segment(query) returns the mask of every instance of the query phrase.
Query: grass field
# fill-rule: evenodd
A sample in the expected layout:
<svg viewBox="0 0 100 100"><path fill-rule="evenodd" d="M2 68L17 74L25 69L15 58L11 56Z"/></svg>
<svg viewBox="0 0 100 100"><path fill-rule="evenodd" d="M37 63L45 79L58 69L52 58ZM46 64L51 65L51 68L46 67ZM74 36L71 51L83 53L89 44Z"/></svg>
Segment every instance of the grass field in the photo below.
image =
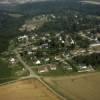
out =
<svg viewBox="0 0 100 100"><path fill-rule="evenodd" d="M49 78L45 78L45 81L53 88L58 92L64 96L65 96L67 100L100 100L100 72L95 72L97 73L91 73L79 75L72 76L68 76L52 78L51 77Z"/></svg>
<svg viewBox="0 0 100 100"><path fill-rule="evenodd" d="M30 79L28 80L18 81L14 83L9 84L1 86L0 87L0 100L60 100L60 99L47 89L44 85L40 83L41 82L35 79Z"/></svg>

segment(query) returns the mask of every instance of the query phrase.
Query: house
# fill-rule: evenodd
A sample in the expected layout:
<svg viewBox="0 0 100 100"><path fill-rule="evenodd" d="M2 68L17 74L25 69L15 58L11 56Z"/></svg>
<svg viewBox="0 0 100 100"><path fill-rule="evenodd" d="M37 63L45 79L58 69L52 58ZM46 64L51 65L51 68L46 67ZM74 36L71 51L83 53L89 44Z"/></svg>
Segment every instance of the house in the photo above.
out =
<svg viewBox="0 0 100 100"><path fill-rule="evenodd" d="M51 16L54 20L56 17L56 16L52 14L51 15Z"/></svg>
<svg viewBox="0 0 100 100"><path fill-rule="evenodd" d="M57 32L56 37L59 37L60 35L60 33L58 33Z"/></svg>
<svg viewBox="0 0 100 100"><path fill-rule="evenodd" d="M75 44L74 40L72 38L71 40L71 44Z"/></svg>
<svg viewBox="0 0 100 100"><path fill-rule="evenodd" d="M28 36L26 35L22 35L24 36L19 36L18 38L18 42L24 42L29 40Z"/></svg>
<svg viewBox="0 0 100 100"><path fill-rule="evenodd" d="M49 72L48 68L46 67L40 67L42 68L38 68L38 73L42 73Z"/></svg>
<svg viewBox="0 0 100 100"><path fill-rule="evenodd" d="M50 70L57 70L57 69L56 65L51 65L53 64L49 65Z"/></svg>
<svg viewBox="0 0 100 100"><path fill-rule="evenodd" d="M88 68L87 67L85 64L80 64L79 67L80 70L84 70Z"/></svg>
<svg viewBox="0 0 100 100"><path fill-rule="evenodd" d="M18 37L19 42L20 40L24 40L24 39L28 40L28 36L26 35Z"/></svg>
<svg viewBox="0 0 100 100"><path fill-rule="evenodd" d="M41 45L41 48L48 48L48 43L45 43Z"/></svg>
<svg viewBox="0 0 100 100"><path fill-rule="evenodd" d="M10 62L11 64L15 64L16 62L15 58L10 58Z"/></svg>
<svg viewBox="0 0 100 100"><path fill-rule="evenodd" d="M67 70L71 71L72 69L73 71L72 67L67 67Z"/></svg>
<svg viewBox="0 0 100 100"><path fill-rule="evenodd" d="M48 33L46 34L44 35L48 37L51 35Z"/></svg>
<svg viewBox="0 0 100 100"><path fill-rule="evenodd" d="M30 51L29 50L27 54L30 55L33 53Z"/></svg>
<svg viewBox="0 0 100 100"><path fill-rule="evenodd" d="M35 36L32 36L31 39L34 40L35 38Z"/></svg>
<svg viewBox="0 0 100 100"><path fill-rule="evenodd" d="M42 39L44 42L47 38L46 37L42 37Z"/></svg>
<svg viewBox="0 0 100 100"><path fill-rule="evenodd" d="M38 49L38 47L34 47L36 46L32 47L32 51L34 51Z"/></svg>
<svg viewBox="0 0 100 100"><path fill-rule="evenodd" d="M72 71L73 69L69 64L65 64L67 65L63 66L64 70Z"/></svg>
<svg viewBox="0 0 100 100"><path fill-rule="evenodd" d="M60 35L59 40L62 41L62 37Z"/></svg>
<svg viewBox="0 0 100 100"><path fill-rule="evenodd" d="M49 38L48 40L49 44L51 41Z"/></svg>
<svg viewBox="0 0 100 100"><path fill-rule="evenodd" d="M100 37L100 33L96 33L96 35L99 39Z"/></svg>
<svg viewBox="0 0 100 100"><path fill-rule="evenodd" d="M50 58L46 58L45 60L46 62L50 61Z"/></svg>
<svg viewBox="0 0 100 100"><path fill-rule="evenodd" d="M60 60L61 58L59 56L55 56L55 60Z"/></svg>
<svg viewBox="0 0 100 100"><path fill-rule="evenodd" d="M36 62L37 65L41 64L41 62L42 61L38 60Z"/></svg>
<svg viewBox="0 0 100 100"><path fill-rule="evenodd" d="M65 43L65 41L63 40L60 42Z"/></svg>

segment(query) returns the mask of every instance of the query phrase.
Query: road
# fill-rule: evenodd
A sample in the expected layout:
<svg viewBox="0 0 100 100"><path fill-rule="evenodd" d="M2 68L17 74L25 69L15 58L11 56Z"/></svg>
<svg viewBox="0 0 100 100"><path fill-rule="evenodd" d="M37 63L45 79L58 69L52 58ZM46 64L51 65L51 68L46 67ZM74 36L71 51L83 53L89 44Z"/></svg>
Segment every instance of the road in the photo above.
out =
<svg viewBox="0 0 100 100"><path fill-rule="evenodd" d="M80 32L85 31L85 32L89 32L96 29L96 28L100 27L100 25L95 26L94 28L90 28L90 29L82 30L79 32L80 35L82 36L83 38L87 38L88 40L90 40L90 41L96 41L96 40L88 36L86 36L86 34ZM81 34L80 34L81 33Z"/></svg>
<svg viewBox="0 0 100 100"><path fill-rule="evenodd" d="M22 77L18 79L20 80L34 78L36 78L48 89L54 94L60 98L62 100L66 100L66 98L61 95L54 90L40 78L31 68L31 67L24 62L20 55L17 51L17 49L15 49L14 52L15 53L17 58L20 62L25 68L26 69L30 72L30 75L28 76Z"/></svg>
<svg viewBox="0 0 100 100"><path fill-rule="evenodd" d="M17 51L15 48L14 53L15 53L17 58L20 62L25 68L27 70L30 72L30 77L39 78L39 76L32 70L30 66L25 63L18 52Z"/></svg>

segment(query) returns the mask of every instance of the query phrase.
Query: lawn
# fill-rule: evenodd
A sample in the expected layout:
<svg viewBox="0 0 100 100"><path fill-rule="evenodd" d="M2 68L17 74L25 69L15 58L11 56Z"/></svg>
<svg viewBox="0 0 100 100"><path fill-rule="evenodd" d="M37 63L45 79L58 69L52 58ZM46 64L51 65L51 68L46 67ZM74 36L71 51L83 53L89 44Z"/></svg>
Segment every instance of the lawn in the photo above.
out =
<svg viewBox="0 0 100 100"><path fill-rule="evenodd" d="M13 74L11 68L8 68L8 63L3 61L3 60L0 59L0 83L1 83L11 80L11 78L10 78Z"/></svg>

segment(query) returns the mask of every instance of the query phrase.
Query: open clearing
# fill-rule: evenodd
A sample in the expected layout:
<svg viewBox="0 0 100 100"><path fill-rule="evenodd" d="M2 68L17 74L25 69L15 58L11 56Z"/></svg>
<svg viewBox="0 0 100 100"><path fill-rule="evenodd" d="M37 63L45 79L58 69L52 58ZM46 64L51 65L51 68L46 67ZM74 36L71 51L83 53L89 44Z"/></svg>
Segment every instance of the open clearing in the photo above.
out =
<svg viewBox="0 0 100 100"><path fill-rule="evenodd" d="M49 77L51 78L45 78L45 81L53 87L53 88L64 96L67 98L65 99L72 100L100 100L100 72L97 72L93 73L84 74L80 75L70 76L59 77L53 78Z"/></svg>
<svg viewBox="0 0 100 100"><path fill-rule="evenodd" d="M35 79L27 79L29 80L18 81L14 83L9 84L1 86L0 87L0 100L61 100L51 92L39 81Z"/></svg>

